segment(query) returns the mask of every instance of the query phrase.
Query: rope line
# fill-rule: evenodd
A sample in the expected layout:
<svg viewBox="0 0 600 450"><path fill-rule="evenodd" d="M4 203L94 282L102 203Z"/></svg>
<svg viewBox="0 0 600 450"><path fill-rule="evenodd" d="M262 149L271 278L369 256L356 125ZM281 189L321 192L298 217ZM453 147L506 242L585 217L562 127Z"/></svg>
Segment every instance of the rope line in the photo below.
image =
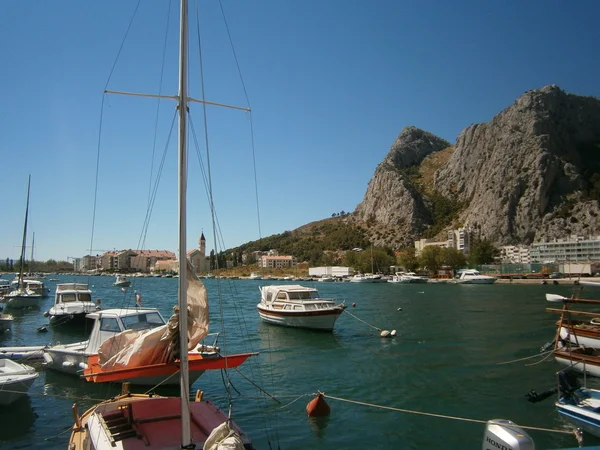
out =
<svg viewBox="0 0 600 450"><path fill-rule="evenodd" d="M541 356L546 355L553 352L554 351L553 349L551 350L534 355L509 361L497 363L497 365L509 364L512 363L526 360L534 358Z"/></svg>
<svg viewBox="0 0 600 450"><path fill-rule="evenodd" d="M356 319L357 320L365 324L370 327L375 329L381 332L382 330L382 329L370 324L363 320L359 318L345 309L344 312L350 315Z"/></svg>
<svg viewBox="0 0 600 450"><path fill-rule="evenodd" d="M364 402L352 400L331 396L332 395L323 394L325 398L366 406L393 411L426 416L460 421L483 424L488 422L484 420L467 418L431 413L400 408L380 405ZM572 431L551 429L536 427L519 425L520 428L539 431L553 432L565 434L572 434Z"/></svg>

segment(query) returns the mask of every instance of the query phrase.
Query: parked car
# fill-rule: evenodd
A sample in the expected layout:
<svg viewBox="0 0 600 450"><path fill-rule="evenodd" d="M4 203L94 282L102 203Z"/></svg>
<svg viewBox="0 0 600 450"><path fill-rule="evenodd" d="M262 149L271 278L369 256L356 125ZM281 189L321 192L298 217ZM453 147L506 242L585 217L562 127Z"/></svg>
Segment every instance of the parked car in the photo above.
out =
<svg viewBox="0 0 600 450"><path fill-rule="evenodd" d="M563 274L558 272L553 272L549 277L549 278L554 279L562 278L563 276Z"/></svg>

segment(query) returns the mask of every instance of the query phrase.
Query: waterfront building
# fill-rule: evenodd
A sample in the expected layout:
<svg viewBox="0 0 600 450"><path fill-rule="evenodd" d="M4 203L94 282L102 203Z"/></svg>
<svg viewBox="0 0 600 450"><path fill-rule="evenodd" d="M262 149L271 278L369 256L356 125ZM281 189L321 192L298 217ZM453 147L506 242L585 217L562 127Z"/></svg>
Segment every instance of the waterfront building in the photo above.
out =
<svg viewBox="0 0 600 450"><path fill-rule="evenodd" d="M447 248L449 244L447 240L445 241L436 241L432 239L420 239L420 240L414 242L415 248L415 256L419 256L425 247L430 246L437 246L443 248Z"/></svg>
<svg viewBox="0 0 600 450"><path fill-rule="evenodd" d="M258 267L263 268L275 269L284 268L294 268L296 264L296 259L292 256L283 256L263 255L257 260Z"/></svg>
<svg viewBox="0 0 600 450"><path fill-rule="evenodd" d="M530 264L532 261L530 248L526 246L519 245L515 246L502 246L500 250L501 250L501 258L502 262L512 263L519 264Z"/></svg>
<svg viewBox="0 0 600 450"><path fill-rule="evenodd" d="M309 268L309 277L318 277L320 278L326 276L340 278L350 277L354 275L354 269L350 267L334 266L324 266L318 267Z"/></svg>
<svg viewBox="0 0 600 450"><path fill-rule="evenodd" d="M600 236L590 236L586 237L576 236L570 236L569 238L561 239L556 239L546 242L534 242L531 247L531 254L532 262L537 263L552 263L600 261Z"/></svg>

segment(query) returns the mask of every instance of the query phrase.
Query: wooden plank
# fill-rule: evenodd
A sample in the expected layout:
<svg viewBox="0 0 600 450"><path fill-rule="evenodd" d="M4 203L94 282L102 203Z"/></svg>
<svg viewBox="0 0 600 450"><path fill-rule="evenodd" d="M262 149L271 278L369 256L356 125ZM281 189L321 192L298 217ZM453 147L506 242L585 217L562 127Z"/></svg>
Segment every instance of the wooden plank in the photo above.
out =
<svg viewBox="0 0 600 450"><path fill-rule="evenodd" d="M568 310L552 308L546 308L546 311L549 312L561 314L569 314L578 316L593 317L600 317L600 313L596 313L583 311Z"/></svg>

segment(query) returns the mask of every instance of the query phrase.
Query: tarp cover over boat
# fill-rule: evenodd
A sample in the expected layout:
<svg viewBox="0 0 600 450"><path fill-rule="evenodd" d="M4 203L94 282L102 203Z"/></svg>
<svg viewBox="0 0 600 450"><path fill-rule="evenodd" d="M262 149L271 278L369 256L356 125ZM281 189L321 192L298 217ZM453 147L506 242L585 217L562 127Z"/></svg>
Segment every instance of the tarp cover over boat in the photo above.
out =
<svg viewBox="0 0 600 450"><path fill-rule="evenodd" d="M127 330L110 338L101 345L98 351L99 363L103 371L125 369L164 363L169 363L179 358L179 306L174 306L174 313L165 325L153 329L140 331L132 330ZM193 273L190 262L187 261L186 269L187 277L188 350L193 350L208 333L209 323L209 317L208 300L206 288Z"/></svg>

